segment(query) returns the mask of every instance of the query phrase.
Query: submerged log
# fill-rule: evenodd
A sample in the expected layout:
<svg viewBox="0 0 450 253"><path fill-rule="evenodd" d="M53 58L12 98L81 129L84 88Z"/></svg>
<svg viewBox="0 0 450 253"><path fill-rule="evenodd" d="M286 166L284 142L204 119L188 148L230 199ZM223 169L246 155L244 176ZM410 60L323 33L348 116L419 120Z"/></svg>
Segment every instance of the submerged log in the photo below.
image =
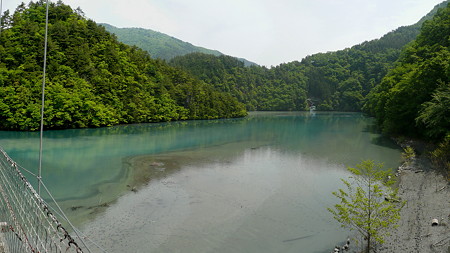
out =
<svg viewBox="0 0 450 253"><path fill-rule="evenodd" d="M74 211L78 209L83 208L83 206L73 206L72 205L71 210Z"/></svg>
<svg viewBox="0 0 450 253"><path fill-rule="evenodd" d="M283 242L289 242L303 239L308 238L314 236L312 235L306 235L308 236L304 236L291 239L283 240Z"/></svg>

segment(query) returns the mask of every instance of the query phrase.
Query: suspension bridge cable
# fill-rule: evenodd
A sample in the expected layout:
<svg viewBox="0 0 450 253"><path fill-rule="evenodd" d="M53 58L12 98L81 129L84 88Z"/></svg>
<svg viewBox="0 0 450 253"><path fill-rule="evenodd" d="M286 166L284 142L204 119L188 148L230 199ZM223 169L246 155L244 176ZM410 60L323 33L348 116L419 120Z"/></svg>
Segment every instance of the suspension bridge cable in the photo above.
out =
<svg viewBox="0 0 450 253"><path fill-rule="evenodd" d="M2 154L7 163L10 163L11 167L15 168L19 174L19 178L23 181L29 190L31 195L33 195L33 190L38 205L43 205L44 211L47 210L47 215L53 222L57 221L55 217L53 217L48 208L54 209L41 198L41 187L44 189L56 207L58 211L54 211L67 222L88 252L92 252L83 240L84 236L103 252L108 252L84 235L72 224L59 205L42 180L42 169L43 147L44 116L45 102L45 93L46 77L48 41L49 7L50 1L46 0L46 15L45 26L44 49L43 70L41 102L40 142L39 151L39 162L38 175L37 175L26 169L20 166L16 163L0 148ZM21 173L19 169L21 169L38 179L38 192L36 193L32 188L31 184L27 183L25 178ZM21 237L16 231L16 235L22 242L22 235L28 242L27 233L22 227L22 223L17 223L18 226L13 226L22 228ZM3 28L2 24L3 20L3 0L0 0L0 36ZM55 229L64 231L66 234L64 239L69 238L69 246L74 243L76 244L67 233L67 231L59 224ZM8 203L8 197L1 186L2 198ZM15 191L14 196L15 201L21 201L19 197ZM2 162L0 164L0 172L7 165ZM22 208L19 209L23 212L19 214L21 218L26 210ZM34 253L34 247L30 243L29 248ZM17 222L17 220L14 213L12 213L13 220ZM27 232L29 225L27 221L25 224ZM77 247L77 251L82 252L82 250ZM12 226L9 228L14 231ZM3 202L0 198L0 203Z"/></svg>
<svg viewBox="0 0 450 253"><path fill-rule="evenodd" d="M49 4L49 0L47 0L46 3L46 11L45 32L44 50L43 71L42 86L41 107L41 112L40 133L40 138L39 159L38 180L38 194L40 195L41 186L42 180L42 165L43 143L43 139L44 119L44 115L45 93L45 82L46 76L47 54L48 32L48 22Z"/></svg>
<svg viewBox="0 0 450 253"><path fill-rule="evenodd" d="M94 241L77 228L76 227L72 227L73 230L78 232L75 232L77 238L78 238L82 241L84 245L86 245L83 241L83 240L87 240L88 241L98 248L101 251L105 253L108 253L108 251ZM68 222L70 222L68 219L64 218L65 215L63 215L56 209L50 205L49 204L49 208L53 210L53 212L61 217L62 217ZM79 236L81 235L82 237ZM88 250L89 252L89 249Z"/></svg>
<svg viewBox="0 0 450 253"><path fill-rule="evenodd" d="M73 239L68 232L58 220L54 214L50 211L49 206L34 189L20 170L20 166L11 159L0 146L0 218L7 226L8 233L4 233L4 238L6 241L11 253L24 252L55 252L59 253L66 252L82 253L83 251ZM2 228L4 232L6 228Z"/></svg>
<svg viewBox="0 0 450 253"><path fill-rule="evenodd" d="M47 58L48 33L49 13L49 0L46 0L46 15L45 26L44 49L43 72L42 84L41 101L41 111L40 134L40 139L39 156L38 181L38 195L41 196L41 186L43 187L56 206L62 216L68 223L88 251L88 252L92 252L90 250L82 239L73 225L62 210L58 203L56 201L53 196L42 181L42 168L43 146L44 119L45 95L46 74Z"/></svg>
<svg viewBox="0 0 450 253"><path fill-rule="evenodd" d="M77 231L78 231L75 227L70 221L61 208L48 189L44 183L41 184L57 208L60 214L66 221L73 230L77 236L83 244L85 248L86 248L88 252L91 252L89 248L87 246L82 238Z"/></svg>
<svg viewBox="0 0 450 253"><path fill-rule="evenodd" d="M27 169L19 165L17 165L19 169L24 170L22 171L26 172L35 178L38 178L38 176L34 173Z"/></svg>
<svg viewBox="0 0 450 253"><path fill-rule="evenodd" d="M44 189L58 210L59 216L66 220L87 251L91 252L82 237L80 236L81 232L71 223L42 180L43 135L44 123L45 90L47 57L49 10L49 0L46 0L46 7L44 53L42 89L40 137L39 162L38 176L31 172L20 166L16 163L0 148L1 157L0 158L0 190L1 194L0 203L0 211L5 211L3 206L6 204L11 212L8 219L3 212L0 212L0 219L8 220L8 229L12 231L16 237L8 238L15 250L22 249L21 243L27 243L26 248L32 252L36 252L41 246L47 252L48 250L58 252L56 244L66 240L67 244L66 252L70 247L75 247L76 252L83 252L57 219L50 211L51 206L45 203L41 196L41 186ZM23 175L19 169L21 169L37 178L38 182L38 192L36 192ZM0 0L0 35L3 28L3 1ZM56 238L59 232L65 238ZM104 252L106 251L94 243L98 247ZM47 222L45 227L42 222ZM17 174L14 177L14 170ZM49 228L53 226L53 231ZM16 239L15 244L12 240Z"/></svg>
<svg viewBox="0 0 450 253"><path fill-rule="evenodd" d="M1 36L2 28L2 23L3 17L2 19L3 15L2 12L3 14L2 7L2 0L0 0L0 34Z"/></svg>

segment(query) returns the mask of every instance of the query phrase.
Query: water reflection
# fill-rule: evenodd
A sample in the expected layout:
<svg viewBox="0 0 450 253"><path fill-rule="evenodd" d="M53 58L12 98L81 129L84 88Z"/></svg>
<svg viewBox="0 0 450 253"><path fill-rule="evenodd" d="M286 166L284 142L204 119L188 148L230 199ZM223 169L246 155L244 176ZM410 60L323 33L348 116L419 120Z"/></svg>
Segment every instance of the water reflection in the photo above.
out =
<svg viewBox="0 0 450 253"><path fill-rule="evenodd" d="M301 153L316 157L324 157L334 163L352 165L366 159L394 161L391 165L398 163L397 152L389 152L397 147L389 140L375 133L366 131L372 121L361 114L353 113L329 113L317 112L313 118L308 112L302 113L278 112L261 113L257 112L244 119L175 122L156 124L144 124L120 126L106 128L54 131L45 132L44 146L43 177L58 199L83 198L98 194L99 185L121 181L127 173L125 161L127 157L146 154L152 154L214 146L238 142L254 142L253 148L263 145L269 145L282 151L293 154ZM14 160L32 171L37 171L39 144L38 133L20 132L0 132L1 144Z"/></svg>

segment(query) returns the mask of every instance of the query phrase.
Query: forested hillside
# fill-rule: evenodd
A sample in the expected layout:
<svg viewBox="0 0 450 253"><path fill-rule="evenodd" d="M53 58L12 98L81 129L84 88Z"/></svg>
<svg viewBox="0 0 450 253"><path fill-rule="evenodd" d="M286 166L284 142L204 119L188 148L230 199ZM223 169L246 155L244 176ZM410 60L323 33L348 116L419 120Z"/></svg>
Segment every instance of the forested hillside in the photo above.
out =
<svg viewBox="0 0 450 253"><path fill-rule="evenodd" d="M403 50L402 54L394 69L390 70L386 77L369 94L364 109L376 118L383 131L390 134L411 135L427 139L435 143L439 143L433 151L428 152L436 168L446 172L447 179L450 180L450 4L445 8L441 9L431 21L425 22L417 39Z"/></svg>
<svg viewBox="0 0 450 253"><path fill-rule="evenodd" d="M246 67L231 58L224 56L215 57L210 55L195 53L184 56L176 57L170 61L170 64L188 71L206 82L211 83L223 91L229 92L240 101L246 104L248 110L301 110L307 108L307 98L311 99L319 110L333 110L360 111L366 96L372 88L376 86L394 65L395 61L399 58L402 48L416 38L424 21L433 17L439 7L445 7L445 3L439 5L415 25L398 28L379 39L362 43L351 48L335 52L321 53L306 57L300 62L295 61L270 68L256 66Z"/></svg>
<svg viewBox="0 0 450 253"><path fill-rule="evenodd" d="M199 53L209 54L217 56L224 55L221 52L192 45L192 44L159 32L148 29L138 28L120 28L107 24L99 24L106 28L106 30L116 35L119 41L129 45L136 46L150 53L151 57L160 59L169 60L177 56L182 56L190 53L201 52ZM245 59L237 58L247 66L256 65L256 64Z"/></svg>
<svg viewBox="0 0 450 253"><path fill-rule="evenodd" d="M238 117L246 115L244 106L230 95L222 92L182 71L169 66L162 61L152 59L146 51L121 43L103 27L85 18L81 10L73 10L60 1L50 4L49 17L48 63L47 68L45 116L45 129L76 128L106 126L125 123L154 122L175 120ZM39 125L44 44L45 12L45 1L39 1L28 6L20 5L13 15L6 11L2 17L0 40L0 129L21 130L37 130Z"/></svg>
<svg viewBox="0 0 450 253"><path fill-rule="evenodd" d="M448 5L448 0L437 7L415 25L399 28L376 40L362 43L351 48L334 52L315 54L304 59L270 68L258 66L247 66L240 60L231 56L194 53L173 58L168 65L162 60L152 59L148 53L134 46L127 46L94 22L85 18L81 9L73 10L62 2L52 3L50 9L48 71L47 77L45 123L47 129L105 126L124 123L151 122L190 119L237 117L245 115L245 107L249 110L305 110L311 101L321 110L360 111L367 98L366 110L377 116L384 129L391 132L424 130L430 136L441 136L448 125L442 125L426 115L432 115L432 109L441 104L441 96L445 97L448 74L445 45L437 45L433 39L450 34L443 27L433 33L426 31L432 22L425 22L433 17L438 8ZM2 17L2 31L0 37L0 129L34 130L38 128L41 89L45 10L43 0L26 6L20 5L14 14L6 13ZM418 101L417 105L408 104L405 108L396 105L406 101L405 94ZM402 54L401 50L418 36L423 23L423 32ZM417 95L409 92L410 83L414 83ZM433 73L444 73L444 77L437 77ZM427 76L420 81L420 73ZM435 83L426 89L429 82ZM401 55L399 63L395 64Z"/></svg>
<svg viewBox="0 0 450 253"><path fill-rule="evenodd" d="M188 53L199 52L219 56L223 54L216 50L211 50L204 48L195 46L190 43L182 41L178 39L159 32L141 28L120 28L107 24L101 24L108 31L115 34L120 41L126 44L136 46L150 53L151 57L169 60L176 56L188 54Z"/></svg>
<svg viewBox="0 0 450 253"><path fill-rule="evenodd" d="M431 21L425 22L417 39L402 51L402 55L397 64L383 79L380 85L376 86L369 94L365 109L376 117L385 132L391 133L414 134L424 135L434 139L442 139L445 135L450 133L450 4L445 8L441 9Z"/></svg>
<svg viewBox="0 0 450 253"><path fill-rule="evenodd" d="M194 53L185 56L177 57L170 61L170 65L186 70L204 81L212 84L220 90L230 93L240 101L246 104L248 110L257 110L261 111L274 110L302 110L306 109L306 101L307 97L306 88L306 79L304 74L296 63L285 64L269 69L264 67L256 66L245 67L243 63L232 57L226 56L215 57L215 56L198 53Z"/></svg>

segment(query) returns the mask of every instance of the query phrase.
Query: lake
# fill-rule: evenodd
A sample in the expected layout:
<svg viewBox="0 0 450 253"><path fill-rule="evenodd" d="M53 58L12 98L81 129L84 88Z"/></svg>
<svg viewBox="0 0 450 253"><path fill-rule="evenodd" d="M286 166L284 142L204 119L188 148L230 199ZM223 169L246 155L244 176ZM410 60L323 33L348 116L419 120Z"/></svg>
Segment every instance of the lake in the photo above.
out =
<svg viewBox="0 0 450 253"><path fill-rule="evenodd" d="M364 160L369 159L384 163L386 167L397 168L401 160L401 149L375 131L374 120L359 113L305 112L258 112L241 119L213 120L131 125L94 129L47 131L44 136L43 180L71 219L88 237L110 252L329 252L351 234L335 222L327 210L336 200L330 193L343 186L340 179L348 176L346 166L354 166ZM38 163L39 133L0 131L0 144L16 162L35 173ZM92 252L102 252L92 247Z"/></svg>

